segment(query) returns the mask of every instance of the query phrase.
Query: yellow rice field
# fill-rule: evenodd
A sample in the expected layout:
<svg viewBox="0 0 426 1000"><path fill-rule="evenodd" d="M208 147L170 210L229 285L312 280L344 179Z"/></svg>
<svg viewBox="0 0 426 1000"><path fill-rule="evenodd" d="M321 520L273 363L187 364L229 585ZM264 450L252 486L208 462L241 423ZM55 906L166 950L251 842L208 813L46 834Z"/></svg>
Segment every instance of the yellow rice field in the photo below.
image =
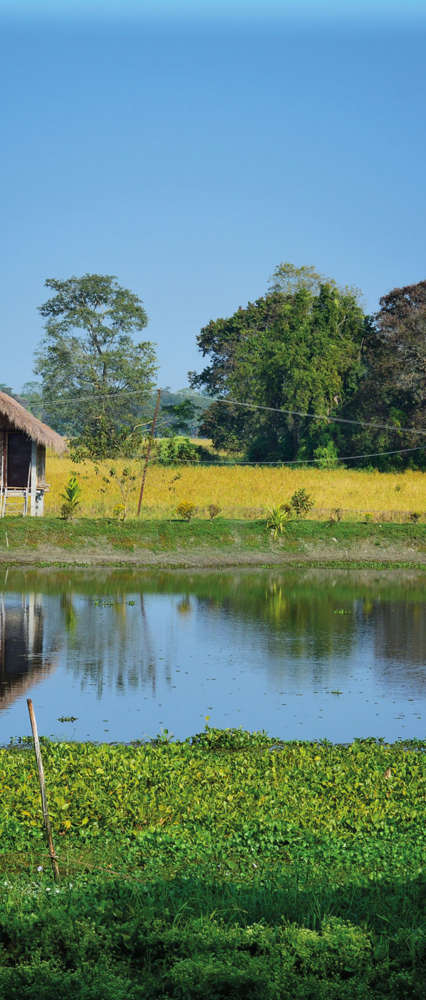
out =
<svg viewBox="0 0 426 1000"><path fill-rule="evenodd" d="M347 519L358 519L366 513L379 520L406 520L411 511L425 515L426 475L418 471L395 473L366 472L342 469L332 470L247 467L201 467L193 466L165 467L153 465L148 469L142 513L152 518L159 518L172 515L181 500L195 504L199 516L208 516L208 505L214 504L221 508L222 516L252 518L261 516L268 508L287 501L297 489L302 487L312 496L315 505L309 517L317 519L330 517L330 511L340 508ZM66 457L47 456L47 480L50 484L50 490L46 497L46 514L58 514L62 503L61 494L71 473L76 472L81 486L81 504L79 516L111 516L122 498L114 480L109 487L102 480L113 465L118 472L126 465L136 478L128 496L128 516L133 517L136 511L142 464L136 461L98 462L98 474L94 463L86 462L75 465Z"/></svg>

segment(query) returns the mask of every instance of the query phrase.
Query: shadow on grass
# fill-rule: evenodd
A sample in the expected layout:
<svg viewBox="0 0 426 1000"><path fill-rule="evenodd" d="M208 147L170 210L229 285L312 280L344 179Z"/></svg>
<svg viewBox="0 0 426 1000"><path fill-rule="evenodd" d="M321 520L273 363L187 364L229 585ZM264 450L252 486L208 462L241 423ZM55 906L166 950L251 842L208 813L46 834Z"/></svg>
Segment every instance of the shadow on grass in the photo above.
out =
<svg viewBox="0 0 426 1000"><path fill-rule="evenodd" d="M337 888L322 883L307 889L288 881L271 882L262 880L252 885L206 881L194 877L151 880L143 884L117 878L79 876L72 884L65 880L57 887L42 876L39 884L22 879L1 889L7 898L0 914L1 965L0 970L0 995L13 1000L36 995L39 1000L51 1000L71 996L77 1000L223 1000L236 997L246 1000L399 1000L419 1000L424 994L424 930L421 926L426 886L419 878L406 884L377 881L365 886L344 886Z"/></svg>

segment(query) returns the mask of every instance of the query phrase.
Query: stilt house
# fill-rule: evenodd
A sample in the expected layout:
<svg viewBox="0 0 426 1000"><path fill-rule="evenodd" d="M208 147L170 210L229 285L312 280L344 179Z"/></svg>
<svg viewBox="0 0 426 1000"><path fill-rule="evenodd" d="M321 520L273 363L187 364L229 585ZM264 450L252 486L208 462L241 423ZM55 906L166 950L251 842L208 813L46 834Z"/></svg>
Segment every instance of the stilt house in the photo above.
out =
<svg viewBox="0 0 426 1000"><path fill-rule="evenodd" d="M48 487L45 481L45 459L46 447L52 448L58 455L66 450L66 441L57 433L30 413L20 404L4 392L0 392L0 517L13 513L27 515L42 516L44 507L44 495Z"/></svg>

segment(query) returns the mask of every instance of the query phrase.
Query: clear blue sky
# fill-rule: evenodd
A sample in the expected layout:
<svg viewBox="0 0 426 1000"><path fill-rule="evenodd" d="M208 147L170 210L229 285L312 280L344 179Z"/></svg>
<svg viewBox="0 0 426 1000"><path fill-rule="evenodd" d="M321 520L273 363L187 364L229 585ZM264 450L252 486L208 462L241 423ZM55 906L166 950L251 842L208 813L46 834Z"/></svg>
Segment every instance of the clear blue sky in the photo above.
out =
<svg viewBox="0 0 426 1000"><path fill-rule="evenodd" d="M370 312L389 288L425 279L425 86L426 4L417 1L287 3L283 0L217 2L109 0L19 0L0 0L0 64L3 111L0 167L2 202L2 363L0 379L18 389L32 376L33 355L43 333L36 307L48 297L43 280L92 272L111 273L143 298L150 320L145 336L158 344L159 385L184 386L188 369L201 367L195 339L202 325L264 293L273 268L282 260L312 265L341 283L359 285Z"/></svg>

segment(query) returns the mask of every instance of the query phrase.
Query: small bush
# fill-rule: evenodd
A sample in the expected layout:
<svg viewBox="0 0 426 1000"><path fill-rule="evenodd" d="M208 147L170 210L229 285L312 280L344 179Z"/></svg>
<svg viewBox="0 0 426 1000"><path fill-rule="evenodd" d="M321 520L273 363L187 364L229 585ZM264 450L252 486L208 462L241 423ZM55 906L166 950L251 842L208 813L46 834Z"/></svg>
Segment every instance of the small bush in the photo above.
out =
<svg viewBox="0 0 426 1000"><path fill-rule="evenodd" d="M186 501L181 501L178 505L176 509L177 514L184 520L189 522L194 515L196 511L196 506L190 502Z"/></svg>
<svg viewBox="0 0 426 1000"><path fill-rule="evenodd" d="M294 511L297 517L301 518L306 517L309 512L314 506L314 501L304 488L301 488L293 494L290 501L291 507Z"/></svg>
<svg viewBox="0 0 426 1000"><path fill-rule="evenodd" d="M221 512L221 508L215 504L209 504L208 509L209 516L211 520L212 520L218 516Z"/></svg>
<svg viewBox="0 0 426 1000"><path fill-rule="evenodd" d="M112 489L118 491L120 499L113 508L113 515L120 521L125 521L128 515L129 507L130 503L135 499L136 483L136 476L128 466L122 468L121 472L114 466L109 469L109 473L101 478L104 485L99 489L102 494L110 493ZM99 468L95 467L96 476L99 474Z"/></svg>
<svg viewBox="0 0 426 1000"><path fill-rule="evenodd" d="M171 465L181 463L185 463L189 464L198 463L199 457L197 446L192 443L188 437L176 435L175 436L158 441L156 449L156 457L159 464L164 465Z"/></svg>
<svg viewBox="0 0 426 1000"><path fill-rule="evenodd" d="M270 509L267 513L267 519L266 524L271 533L272 537L276 538L278 535L282 534L290 518L291 512L288 504L282 504L278 506Z"/></svg>
<svg viewBox="0 0 426 1000"><path fill-rule="evenodd" d="M80 504L81 488L75 473L72 473L69 478L64 493L60 494L64 502L61 507L61 518L65 520L71 520L77 511Z"/></svg>
<svg viewBox="0 0 426 1000"><path fill-rule="evenodd" d="M340 508L336 508L331 511L330 516L328 523L331 525L341 521L343 517L343 510Z"/></svg>
<svg viewBox="0 0 426 1000"><path fill-rule="evenodd" d="M333 469L338 467L338 456L336 447L333 441L330 440L326 445L317 447L314 451L314 455L318 468L323 469Z"/></svg>
<svg viewBox="0 0 426 1000"><path fill-rule="evenodd" d="M413 511L409 513L409 520L413 523L418 523L418 522L421 518L421 513L414 511Z"/></svg>

